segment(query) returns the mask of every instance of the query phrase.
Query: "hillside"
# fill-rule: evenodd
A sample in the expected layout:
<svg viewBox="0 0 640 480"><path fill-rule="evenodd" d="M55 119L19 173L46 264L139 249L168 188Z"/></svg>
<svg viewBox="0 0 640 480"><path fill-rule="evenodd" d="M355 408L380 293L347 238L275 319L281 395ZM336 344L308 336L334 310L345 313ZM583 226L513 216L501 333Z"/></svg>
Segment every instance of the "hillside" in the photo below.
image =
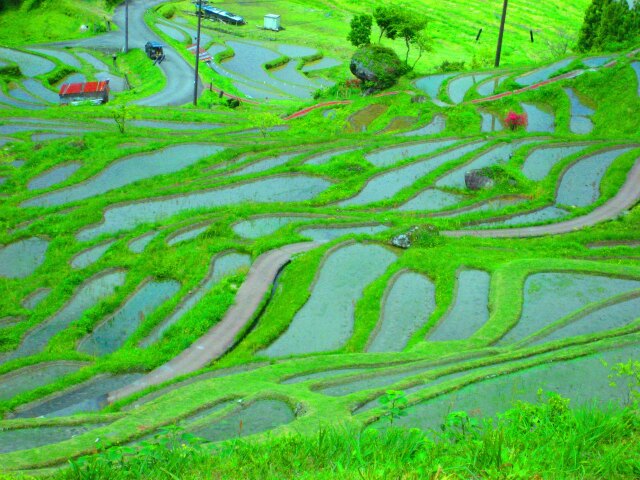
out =
<svg viewBox="0 0 640 480"><path fill-rule="evenodd" d="M586 2L557 8L545 0L533 5L511 1L502 69L488 67L497 21L487 2L472 8L462 2L424 2L414 6L429 15L434 50L389 89L364 93L349 71L348 21L354 13L370 11L374 3L269 2L269 13L282 13L284 31L259 30L265 6L247 1L218 5L245 18L246 26L203 21L197 105L193 105L195 16L190 2L130 2L130 53L122 52L123 8L113 10L113 31L98 35L67 28L85 15L75 13L55 30L0 50L0 477L104 478L638 478L638 366L640 338L640 49L554 56L542 41L558 27L577 31ZM64 84L108 81L111 89L106 105L90 97L58 98ZM163 44L164 59L150 60L141 49L149 39ZM435 71L444 60L466 62L452 71ZM99 16L101 4L85 2L76 7ZM531 45L527 24L545 24ZM0 23L15 19L26 6L0 15ZM45 2L32 11L37 22L45 22ZM403 41L383 40L403 57ZM485 26L481 43L474 44L478 26Z"/></svg>
<svg viewBox="0 0 640 480"><path fill-rule="evenodd" d="M106 21L110 16L106 0L84 0L80 1L66 0L7 0L2 2L2 9L0 9L0 45L19 45L49 42L86 37L105 30L107 26ZM88 26L88 31L83 31L82 25Z"/></svg>

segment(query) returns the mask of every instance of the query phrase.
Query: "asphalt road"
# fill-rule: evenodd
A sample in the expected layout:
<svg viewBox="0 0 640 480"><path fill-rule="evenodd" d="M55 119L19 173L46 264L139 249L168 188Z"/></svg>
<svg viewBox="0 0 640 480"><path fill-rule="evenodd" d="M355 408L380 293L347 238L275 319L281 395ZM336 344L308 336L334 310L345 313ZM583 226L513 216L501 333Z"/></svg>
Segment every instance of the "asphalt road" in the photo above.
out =
<svg viewBox="0 0 640 480"><path fill-rule="evenodd" d="M194 84L194 65L190 64L181 57L176 50L169 46L165 46L164 50L166 58L159 66L166 79L166 84L163 90L153 95L135 102L140 105L153 106L177 106L193 102ZM152 31L146 24L144 20L144 14L149 9L167 0L129 0L129 49L138 48L143 49L147 41L156 41L164 44L161 38ZM114 12L113 21L120 29L94 37L80 40L56 43L57 46L73 46L99 50L123 50L125 41L125 7L122 3ZM202 90L202 82L199 81L199 95Z"/></svg>

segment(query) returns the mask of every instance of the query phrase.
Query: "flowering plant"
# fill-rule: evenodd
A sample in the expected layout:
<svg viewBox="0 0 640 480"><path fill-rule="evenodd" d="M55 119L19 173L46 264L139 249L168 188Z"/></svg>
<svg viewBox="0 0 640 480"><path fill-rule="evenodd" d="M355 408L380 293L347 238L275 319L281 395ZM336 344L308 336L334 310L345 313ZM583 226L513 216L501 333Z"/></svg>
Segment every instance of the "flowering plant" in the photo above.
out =
<svg viewBox="0 0 640 480"><path fill-rule="evenodd" d="M527 125L528 120L526 114L518 114L512 111L510 111L505 119L505 125L513 131L517 130L519 127L523 127Z"/></svg>

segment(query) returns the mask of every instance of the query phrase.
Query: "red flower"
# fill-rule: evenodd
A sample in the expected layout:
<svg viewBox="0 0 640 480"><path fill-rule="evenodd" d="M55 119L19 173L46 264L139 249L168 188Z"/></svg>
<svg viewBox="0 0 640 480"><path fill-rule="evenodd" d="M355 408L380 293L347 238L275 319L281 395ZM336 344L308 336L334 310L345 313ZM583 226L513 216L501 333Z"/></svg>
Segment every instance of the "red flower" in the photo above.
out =
<svg viewBox="0 0 640 480"><path fill-rule="evenodd" d="M506 117L504 122L507 127L513 131L517 130L518 128L523 127L527 125L528 121L526 114L518 114L512 111L510 111Z"/></svg>

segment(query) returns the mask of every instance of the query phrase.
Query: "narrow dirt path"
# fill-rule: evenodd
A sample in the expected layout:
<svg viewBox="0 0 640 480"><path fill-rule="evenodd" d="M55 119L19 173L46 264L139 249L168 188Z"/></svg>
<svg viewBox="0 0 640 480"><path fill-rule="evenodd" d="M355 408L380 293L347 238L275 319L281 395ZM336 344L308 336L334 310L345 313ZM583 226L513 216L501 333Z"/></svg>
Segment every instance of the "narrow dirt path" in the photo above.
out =
<svg viewBox="0 0 640 480"><path fill-rule="evenodd" d="M353 100L338 100L334 101L330 101L317 104L311 106L295 112L288 116L283 119L285 120L289 120L302 117L315 110L319 108L335 105L344 105L353 103ZM393 91L388 92L384 92L373 96L373 98L380 98L388 96L392 96L397 95L401 93L413 94L413 92Z"/></svg>
<svg viewBox="0 0 640 480"><path fill-rule="evenodd" d="M236 341L237 336L254 316L280 269L286 265L295 254L308 251L320 245L320 242L305 242L285 246L262 254L253 264L245 281L240 288L237 293L234 305L228 310L223 319L187 349L165 364L157 368L142 378L127 386L108 394L107 402L112 403L151 386L160 384L174 378L197 370L223 355Z"/></svg>
<svg viewBox="0 0 640 480"><path fill-rule="evenodd" d="M453 237L473 236L483 238L511 238L516 237L520 238L569 233L587 227L615 218L621 213L635 205L640 199L640 156L629 173L623 186L614 197L604 204L586 215L562 222L553 224L529 227L506 229L458 230L441 232L444 236Z"/></svg>
<svg viewBox="0 0 640 480"><path fill-rule="evenodd" d="M522 93L528 91L537 89L543 86L555 83L564 80L574 78L584 73L584 70L575 70L564 74L519 89L498 94L478 99L473 100L469 103L476 104L490 102Z"/></svg>

